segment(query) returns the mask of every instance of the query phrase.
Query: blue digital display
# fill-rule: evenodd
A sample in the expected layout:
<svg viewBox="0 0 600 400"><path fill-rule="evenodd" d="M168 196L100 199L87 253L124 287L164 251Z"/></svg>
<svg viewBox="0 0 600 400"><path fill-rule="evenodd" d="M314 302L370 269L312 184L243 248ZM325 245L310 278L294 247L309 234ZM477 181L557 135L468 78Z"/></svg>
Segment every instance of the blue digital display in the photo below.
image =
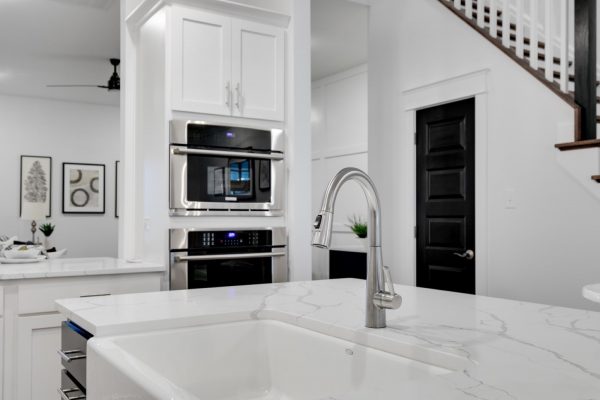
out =
<svg viewBox="0 0 600 400"><path fill-rule="evenodd" d="M226 136L229 138L231 138L235 137L235 134L232 132L226 132Z"/></svg>
<svg viewBox="0 0 600 400"><path fill-rule="evenodd" d="M227 235L228 238L231 239L236 238L236 236L237 236L235 232L228 232Z"/></svg>

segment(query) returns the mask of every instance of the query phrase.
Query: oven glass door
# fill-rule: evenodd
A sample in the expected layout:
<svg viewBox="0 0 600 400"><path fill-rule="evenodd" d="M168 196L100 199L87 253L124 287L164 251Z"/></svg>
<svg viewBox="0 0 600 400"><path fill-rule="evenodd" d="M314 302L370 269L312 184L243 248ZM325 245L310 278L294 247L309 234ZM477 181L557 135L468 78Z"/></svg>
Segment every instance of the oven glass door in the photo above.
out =
<svg viewBox="0 0 600 400"><path fill-rule="evenodd" d="M272 257L270 256L255 258L236 258L236 255L244 254L238 249L230 251L219 251L218 256L230 253L232 257L228 257L221 259L191 260L187 261L188 275L188 289L257 284L272 283ZM215 253L203 251L189 251L190 256L198 255L207 256L214 255ZM253 249L252 252L271 252L270 248L259 250Z"/></svg>
<svg viewBox="0 0 600 400"><path fill-rule="evenodd" d="M197 155L187 154L187 175L183 178L187 180L187 202L240 202L267 203L271 201L271 161L247 158L225 157L218 157L203 155Z"/></svg>

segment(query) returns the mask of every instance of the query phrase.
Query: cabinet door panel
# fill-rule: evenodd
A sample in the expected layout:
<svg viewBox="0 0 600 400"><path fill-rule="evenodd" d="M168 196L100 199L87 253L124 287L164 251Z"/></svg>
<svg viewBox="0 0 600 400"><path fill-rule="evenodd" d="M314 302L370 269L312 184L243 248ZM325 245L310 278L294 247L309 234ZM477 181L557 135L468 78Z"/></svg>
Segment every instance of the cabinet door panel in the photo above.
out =
<svg viewBox="0 0 600 400"><path fill-rule="evenodd" d="M173 87L173 108L177 110L213 114L230 115L231 44L231 19L207 13L173 7L173 61L172 65Z"/></svg>
<svg viewBox="0 0 600 400"><path fill-rule="evenodd" d="M41 400L58 398L57 390L60 386L60 375L61 369L60 358L56 351L60 348L60 324L64 317L59 314L48 314L36 316L18 317L17 360L17 399L22 400Z"/></svg>
<svg viewBox="0 0 600 400"><path fill-rule="evenodd" d="M243 117L276 120L283 120L284 116L284 35L281 29L265 25L239 20L233 20L233 75L235 84L234 91L234 114Z"/></svg>

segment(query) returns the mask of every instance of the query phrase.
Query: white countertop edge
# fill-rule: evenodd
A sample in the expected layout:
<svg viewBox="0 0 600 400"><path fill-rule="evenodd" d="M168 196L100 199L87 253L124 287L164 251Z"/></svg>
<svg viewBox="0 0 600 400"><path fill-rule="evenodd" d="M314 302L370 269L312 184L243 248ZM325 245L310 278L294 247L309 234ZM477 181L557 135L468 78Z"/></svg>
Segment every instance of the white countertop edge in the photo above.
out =
<svg viewBox="0 0 600 400"><path fill-rule="evenodd" d="M584 286L582 290L583 297L591 301L598 303L600 303L600 283L596 284L593 284Z"/></svg>
<svg viewBox="0 0 600 400"><path fill-rule="evenodd" d="M91 257L89 258L70 258L47 260L38 263L20 264L0 264L0 281L31 279L54 278L84 276L110 275L123 274L165 272L167 267L160 264L149 262L130 263L124 260L108 257ZM81 267L72 267L79 262L81 262ZM66 268L64 264L70 264Z"/></svg>

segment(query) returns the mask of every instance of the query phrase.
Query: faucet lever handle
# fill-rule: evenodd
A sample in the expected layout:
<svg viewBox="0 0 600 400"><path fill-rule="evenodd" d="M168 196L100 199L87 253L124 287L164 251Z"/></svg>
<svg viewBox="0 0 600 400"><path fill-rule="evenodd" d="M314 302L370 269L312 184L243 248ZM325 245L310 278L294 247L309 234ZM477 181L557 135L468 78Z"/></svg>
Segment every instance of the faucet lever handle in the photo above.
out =
<svg viewBox="0 0 600 400"><path fill-rule="evenodd" d="M393 282L391 276L390 270L388 266L383 266L384 278L384 287L385 291L393 295L395 295L396 294L394 289Z"/></svg>
<svg viewBox="0 0 600 400"><path fill-rule="evenodd" d="M402 297L395 293L393 283L390 272L389 267L385 266L383 268L384 277L384 290L379 292L374 295L373 302L376 306L386 309L395 309L399 308L402 302Z"/></svg>

